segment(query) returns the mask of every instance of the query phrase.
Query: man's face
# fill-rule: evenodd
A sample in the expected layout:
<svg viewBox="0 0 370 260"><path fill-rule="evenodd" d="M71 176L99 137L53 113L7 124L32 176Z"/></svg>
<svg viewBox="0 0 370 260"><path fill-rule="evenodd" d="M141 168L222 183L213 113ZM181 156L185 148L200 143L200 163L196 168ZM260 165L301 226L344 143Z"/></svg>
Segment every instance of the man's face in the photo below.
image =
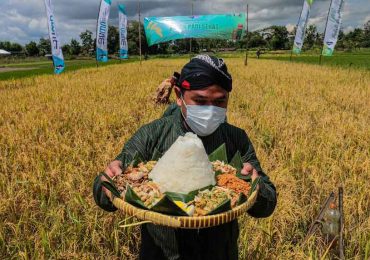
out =
<svg viewBox="0 0 370 260"><path fill-rule="evenodd" d="M183 91L183 98L187 106L188 105L209 105L216 106L224 108L227 108L229 95L228 92L221 87L217 85L211 85L211 86L198 90L189 90ZM181 96L181 91L179 87L175 87L175 90L177 98L177 105L181 107L184 116L186 117L186 109L182 101Z"/></svg>

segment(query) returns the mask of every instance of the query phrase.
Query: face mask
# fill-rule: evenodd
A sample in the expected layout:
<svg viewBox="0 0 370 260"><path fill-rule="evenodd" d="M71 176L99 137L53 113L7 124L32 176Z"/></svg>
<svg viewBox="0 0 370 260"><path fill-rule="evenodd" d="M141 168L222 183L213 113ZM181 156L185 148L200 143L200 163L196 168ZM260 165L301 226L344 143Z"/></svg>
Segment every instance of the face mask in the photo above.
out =
<svg viewBox="0 0 370 260"><path fill-rule="evenodd" d="M182 97L182 100L185 106L187 111L187 115L185 120L188 125L197 135L202 136L207 136L213 133L219 126L221 124L225 122L226 114L226 109L221 107L205 105L187 105Z"/></svg>

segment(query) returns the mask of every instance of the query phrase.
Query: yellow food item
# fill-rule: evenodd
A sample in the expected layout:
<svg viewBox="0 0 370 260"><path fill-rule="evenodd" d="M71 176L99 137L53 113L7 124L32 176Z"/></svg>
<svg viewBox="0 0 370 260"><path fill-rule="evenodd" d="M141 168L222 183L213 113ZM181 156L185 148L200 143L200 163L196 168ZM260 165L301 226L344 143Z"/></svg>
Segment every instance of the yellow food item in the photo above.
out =
<svg viewBox="0 0 370 260"><path fill-rule="evenodd" d="M184 211L190 216L192 216L194 213L194 205L189 205L186 203L182 201L175 200L174 203Z"/></svg>

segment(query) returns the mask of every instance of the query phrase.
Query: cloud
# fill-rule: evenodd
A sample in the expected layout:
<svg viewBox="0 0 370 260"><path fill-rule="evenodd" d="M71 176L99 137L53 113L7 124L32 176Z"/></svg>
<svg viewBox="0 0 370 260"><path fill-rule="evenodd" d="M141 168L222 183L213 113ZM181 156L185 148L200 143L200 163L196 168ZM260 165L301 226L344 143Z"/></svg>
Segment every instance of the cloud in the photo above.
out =
<svg viewBox="0 0 370 260"><path fill-rule="evenodd" d="M295 28L296 25L292 24L287 24L286 27L288 31L289 32L293 32Z"/></svg>
<svg viewBox="0 0 370 260"><path fill-rule="evenodd" d="M363 21L364 25L365 24L369 21L370 21L370 15L368 15L368 17L367 15Z"/></svg>
<svg viewBox="0 0 370 260"><path fill-rule="evenodd" d="M3 13L0 17L0 41L6 40L19 42L25 44L32 40L37 41L42 37L48 37L44 3L40 0L0 0L0 9ZM99 5L99 0L86 0L82 1L70 0L53 0L54 6L57 30L63 43L69 42L71 38L79 39L79 34L87 29L95 32L96 22ZM249 0L249 30L257 30L275 24L290 28L296 24L302 7L302 0ZM163 0L147 1L143 0L141 4L142 18L148 16L160 16L191 15L191 1L177 0ZM237 12L244 12L246 8L246 2L238 0L196 0L194 4L194 15ZM343 17L343 28L356 27L362 26L369 19L370 7L368 0L353 0L345 2ZM323 31L330 2L326 0L316 0L311 11L310 24L316 24L319 31ZM130 19L137 19L138 1L129 0L124 2ZM118 25L117 1L113 1L109 24Z"/></svg>

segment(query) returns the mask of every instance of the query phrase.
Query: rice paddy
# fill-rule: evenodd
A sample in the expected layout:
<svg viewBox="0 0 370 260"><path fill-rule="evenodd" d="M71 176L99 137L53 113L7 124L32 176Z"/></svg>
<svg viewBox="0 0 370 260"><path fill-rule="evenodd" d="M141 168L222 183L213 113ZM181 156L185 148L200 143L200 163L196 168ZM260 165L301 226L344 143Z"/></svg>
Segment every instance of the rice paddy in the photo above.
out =
<svg viewBox="0 0 370 260"><path fill-rule="evenodd" d="M153 105L151 99L158 84L175 70L179 71L188 59L156 59L143 62L141 66L138 62L77 70L59 76L47 75L21 79L0 81L0 258L41 259L45 258L66 259L74 258L136 259L140 242L139 227L120 228L121 223L136 222L121 214L105 212L95 205L92 196L92 180L119 153L127 139L142 125L161 116L166 107ZM242 58L227 58L226 62L233 77L233 88L228 109L228 122L247 130L263 167L278 189L278 205L273 215L266 219L253 219L247 216L240 218L239 259L304 259L335 258L318 234L303 245L303 240L310 224L326 197L340 185L344 187L345 237L345 254L347 259L366 259L370 257L370 122L370 71L350 68L325 67L315 65L251 59L245 68Z"/></svg>

